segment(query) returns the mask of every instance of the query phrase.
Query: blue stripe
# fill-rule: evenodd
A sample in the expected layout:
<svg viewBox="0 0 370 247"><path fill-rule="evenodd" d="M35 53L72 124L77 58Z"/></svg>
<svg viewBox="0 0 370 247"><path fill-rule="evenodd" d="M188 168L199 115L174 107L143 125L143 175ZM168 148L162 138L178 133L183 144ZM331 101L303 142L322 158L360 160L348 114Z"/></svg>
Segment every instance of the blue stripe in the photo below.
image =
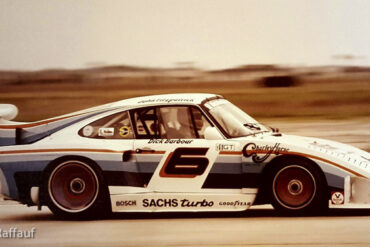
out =
<svg viewBox="0 0 370 247"><path fill-rule="evenodd" d="M15 145L16 143L15 137L0 137L0 146L6 146Z"/></svg>
<svg viewBox="0 0 370 247"><path fill-rule="evenodd" d="M43 171L47 165L50 161L46 160L42 161L32 161L14 162L0 163L0 169L2 170L7 181L8 186L9 190L9 197L16 199L19 197L14 175L16 172L39 171Z"/></svg>
<svg viewBox="0 0 370 247"><path fill-rule="evenodd" d="M340 189L344 189L344 178L330 173L325 173L325 178L326 176L327 183L329 187L334 187Z"/></svg>
<svg viewBox="0 0 370 247"><path fill-rule="evenodd" d="M115 161L110 161L100 160L102 161L97 161L97 162L103 171L120 171L138 173L154 173L159 163L160 162L140 162L138 163L130 161L129 162Z"/></svg>
<svg viewBox="0 0 370 247"><path fill-rule="evenodd" d="M223 174L233 174L252 173L262 173L264 166L263 164L247 163L214 163L210 172L210 173Z"/></svg>

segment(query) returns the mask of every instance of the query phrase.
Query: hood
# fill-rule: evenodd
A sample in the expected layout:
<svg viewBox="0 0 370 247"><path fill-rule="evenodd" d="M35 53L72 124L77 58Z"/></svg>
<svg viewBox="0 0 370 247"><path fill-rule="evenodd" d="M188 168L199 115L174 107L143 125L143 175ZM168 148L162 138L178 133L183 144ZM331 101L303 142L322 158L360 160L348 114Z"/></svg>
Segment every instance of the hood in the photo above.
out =
<svg viewBox="0 0 370 247"><path fill-rule="evenodd" d="M272 150L272 153L286 154L290 154L304 156L311 159L325 162L350 172L355 175L363 177L370 178L370 157L369 153L353 146L329 140L317 138L299 136L283 134L279 135L269 133L242 138L247 140L247 143L255 143L258 147L256 148L264 152Z"/></svg>

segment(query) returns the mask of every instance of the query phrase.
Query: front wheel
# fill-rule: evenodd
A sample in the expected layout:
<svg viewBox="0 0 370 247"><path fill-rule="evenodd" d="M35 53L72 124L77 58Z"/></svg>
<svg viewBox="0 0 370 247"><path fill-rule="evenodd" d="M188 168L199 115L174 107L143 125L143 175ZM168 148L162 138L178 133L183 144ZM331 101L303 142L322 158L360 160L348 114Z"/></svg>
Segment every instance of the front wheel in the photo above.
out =
<svg viewBox="0 0 370 247"><path fill-rule="evenodd" d="M100 174L99 170L95 169L89 163L78 160L69 160L60 163L53 167L49 173L44 188L46 188L47 202L48 206L53 213L59 216L66 217L86 218L91 217L96 217L96 214L102 211L104 203L104 185L102 176Z"/></svg>
<svg viewBox="0 0 370 247"><path fill-rule="evenodd" d="M285 159L279 162L270 175L269 182L270 180L270 196L271 202L275 209L285 214L291 214L295 215L300 214L322 213L328 208L328 200L326 194L327 188L325 179L319 169L308 161L294 158L289 159Z"/></svg>

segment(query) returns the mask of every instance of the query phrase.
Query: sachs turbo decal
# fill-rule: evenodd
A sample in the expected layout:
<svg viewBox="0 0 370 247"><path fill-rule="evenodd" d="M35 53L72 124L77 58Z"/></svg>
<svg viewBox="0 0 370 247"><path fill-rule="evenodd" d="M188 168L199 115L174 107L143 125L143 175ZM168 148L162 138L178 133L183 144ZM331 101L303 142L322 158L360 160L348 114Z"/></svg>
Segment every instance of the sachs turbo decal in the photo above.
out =
<svg viewBox="0 0 370 247"><path fill-rule="evenodd" d="M367 152L348 145L321 139L295 136L279 133L262 125L221 96L209 94L173 94L148 96L123 100L58 117L33 123L23 123L11 121L17 114L17 107L5 104L0 105L0 171L1 193L6 199L15 200L30 206L48 206L55 214L70 217L93 217L105 211L122 212L215 211L237 211L246 210L253 204L272 204L276 210L289 214L304 214L321 211L329 208L370 207L370 157Z"/></svg>

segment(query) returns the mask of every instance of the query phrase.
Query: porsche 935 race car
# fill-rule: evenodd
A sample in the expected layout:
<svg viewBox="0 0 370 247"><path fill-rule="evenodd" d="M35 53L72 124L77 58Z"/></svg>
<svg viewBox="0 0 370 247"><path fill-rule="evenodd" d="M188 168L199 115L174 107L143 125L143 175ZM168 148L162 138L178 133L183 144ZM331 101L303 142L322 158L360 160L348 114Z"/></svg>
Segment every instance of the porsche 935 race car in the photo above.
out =
<svg viewBox="0 0 370 247"><path fill-rule="evenodd" d="M272 204L274 208L284 213L303 214L324 210L329 207L367 207L370 202L370 157L367 152L348 145L326 140L282 134L261 124L221 96L209 94L170 94L133 98L111 103L43 121L24 123L11 121L17 114L17 107L7 104L0 105L0 168L1 194L6 198L16 200L26 205L48 206L56 215L71 216L82 216L95 215L104 210L116 212L208 211L243 211L256 204Z"/></svg>

